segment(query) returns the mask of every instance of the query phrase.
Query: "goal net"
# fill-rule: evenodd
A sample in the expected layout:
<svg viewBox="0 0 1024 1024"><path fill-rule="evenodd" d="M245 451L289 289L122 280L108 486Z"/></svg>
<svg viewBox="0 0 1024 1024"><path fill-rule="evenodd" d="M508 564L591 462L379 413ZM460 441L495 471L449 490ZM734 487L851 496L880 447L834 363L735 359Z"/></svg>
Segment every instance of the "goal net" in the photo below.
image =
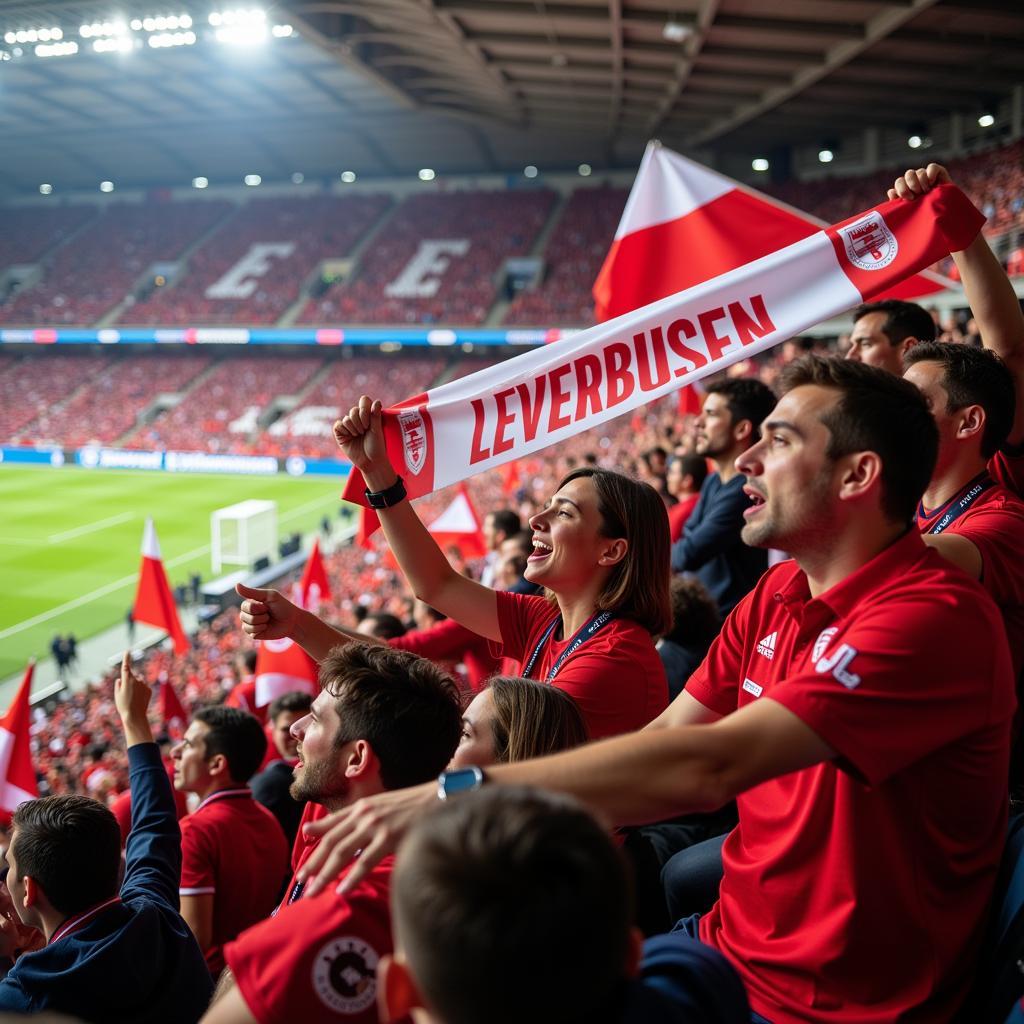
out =
<svg viewBox="0 0 1024 1024"><path fill-rule="evenodd" d="M219 573L225 565L250 567L261 558L272 558L276 552L278 540L277 517L277 506L275 501L250 499L214 511L211 516L212 568L214 573Z"/></svg>

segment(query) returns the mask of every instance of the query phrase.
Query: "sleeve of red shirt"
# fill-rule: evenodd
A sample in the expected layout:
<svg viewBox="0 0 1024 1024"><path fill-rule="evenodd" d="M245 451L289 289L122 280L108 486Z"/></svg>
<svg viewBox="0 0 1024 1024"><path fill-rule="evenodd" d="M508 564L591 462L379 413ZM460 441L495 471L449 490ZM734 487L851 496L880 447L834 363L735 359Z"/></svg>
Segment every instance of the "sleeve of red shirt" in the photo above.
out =
<svg viewBox="0 0 1024 1024"><path fill-rule="evenodd" d="M526 649L531 637L536 633L538 622L550 623L559 613L544 597L497 591L496 595L501 643L491 641L490 650L495 656L518 660L522 666L532 652Z"/></svg>
<svg viewBox="0 0 1024 1024"><path fill-rule="evenodd" d="M828 644L823 662L808 652L804 669L777 685L766 696L791 710L837 752L844 766L874 786L897 772L969 732L1003 721L1009 723L1014 704L1012 671L1005 636L995 608L979 590L977 602L963 601L963 590L942 607L931 594L925 599L912 596L874 605ZM847 683L838 680L828 662L844 643L856 653L844 666Z"/></svg>
<svg viewBox="0 0 1024 1024"><path fill-rule="evenodd" d="M469 630L455 620L446 619L425 630L413 630L400 637L387 641L391 647L434 660L461 660L466 649L480 641L479 635Z"/></svg>
<svg viewBox="0 0 1024 1024"><path fill-rule="evenodd" d="M353 892L341 898L331 889L311 899L302 899L281 909L277 916L254 925L225 947L225 959L250 1010L260 1024L293 1024L297 1021L344 1021L348 1024L377 1024L375 968L380 957L391 952L392 946L387 896L382 886L365 881Z"/></svg>
<svg viewBox="0 0 1024 1024"><path fill-rule="evenodd" d="M1002 485L1018 496L1024 498L1024 444L1016 446L1006 445L992 457L988 467L990 474Z"/></svg>
<svg viewBox="0 0 1024 1024"><path fill-rule="evenodd" d="M750 619L750 610L756 594L763 589L765 582L764 577L754 591L744 597L728 615L718 635L710 647L704 660L686 681L685 692L711 710L723 716L735 711L738 705L738 695L742 680L741 656L744 649L744 638L748 629L753 628Z"/></svg>
<svg viewBox="0 0 1024 1024"><path fill-rule="evenodd" d="M1004 501L981 508L967 521L962 534L976 546L982 558L983 567L981 582L999 605L1024 604L1024 505L1010 497Z"/></svg>
<svg viewBox="0 0 1024 1024"><path fill-rule="evenodd" d="M206 836L201 827L197 827L195 818L189 815L180 822L182 837L182 871L179 891L180 895L193 895L214 894L216 890L215 883L214 863Z"/></svg>

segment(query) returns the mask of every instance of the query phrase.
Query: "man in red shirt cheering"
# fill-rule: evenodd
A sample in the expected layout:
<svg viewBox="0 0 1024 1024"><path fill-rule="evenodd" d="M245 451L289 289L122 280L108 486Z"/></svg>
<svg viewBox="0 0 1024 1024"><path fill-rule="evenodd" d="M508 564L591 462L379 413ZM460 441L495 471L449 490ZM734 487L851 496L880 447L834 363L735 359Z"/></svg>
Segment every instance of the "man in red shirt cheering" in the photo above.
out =
<svg viewBox="0 0 1024 1024"><path fill-rule="evenodd" d="M932 475L938 446L937 427L921 393L908 382L861 363L808 357L783 372L783 396L762 427L761 438L737 460L752 501L742 535L748 544L788 550L795 558L771 568L731 614L704 662L668 710L643 731L535 761L486 769L487 781L545 786L568 792L619 824L640 824L691 811L711 810L736 797L740 821L723 846L724 875L716 907L686 928L725 954L741 974L754 1012L776 1024L950 1021L968 990L999 864L1007 818L1005 788L1014 700L1010 657L999 611L982 587L925 545L914 525L916 507ZM313 891L362 849L345 883L353 886L437 798L431 785L376 797L311 826L325 836L305 867Z"/></svg>

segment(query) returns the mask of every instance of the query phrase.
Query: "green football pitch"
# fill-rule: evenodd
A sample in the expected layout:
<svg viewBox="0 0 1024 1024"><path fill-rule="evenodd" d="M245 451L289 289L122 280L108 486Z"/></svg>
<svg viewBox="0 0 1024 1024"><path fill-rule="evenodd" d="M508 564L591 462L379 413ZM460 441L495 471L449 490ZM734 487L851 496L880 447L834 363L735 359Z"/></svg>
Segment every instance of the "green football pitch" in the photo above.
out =
<svg viewBox="0 0 1024 1024"><path fill-rule="evenodd" d="M47 657L52 636L72 632L79 640L122 622L134 598L145 518L153 517L171 585L187 581L192 571L210 579L210 515L216 509L248 498L276 500L280 536L315 530L325 514L336 516L342 482L339 478L239 477L64 468L0 466L0 680L22 669L29 656Z"/></svg>

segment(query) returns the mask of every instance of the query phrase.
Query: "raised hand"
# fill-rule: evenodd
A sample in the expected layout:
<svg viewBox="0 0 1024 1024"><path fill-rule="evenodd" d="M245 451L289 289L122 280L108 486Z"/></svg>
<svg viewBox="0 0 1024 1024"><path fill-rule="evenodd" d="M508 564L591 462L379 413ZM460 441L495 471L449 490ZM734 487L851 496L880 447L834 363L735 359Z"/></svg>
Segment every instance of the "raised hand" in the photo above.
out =
<svg viewBox="0 0 1024 1024"><path fill-rule="evenodd" d="M115 703L124 727L127 745L152 741L152 736L147 716L147 711L152 693L150 686L143 680L136 676L131 667L129 651L125 651L122 659L120 679L115 682L114 693Z"/></svg>
<svg viewBox="0 0 1024 1024"><path fill-rule="evenodd" d="M350 462L366 476L368 485L386 487L394 482L395 474L386 450L382 422L382 403L365 395L360 397L358 404L334 424L334 433L337 443ZM374 478L371 485L370 475Z"/></svg>
<svg viewBox="0 0 1024 1024"><path fill-rule="evenodd" d="M899 198L906 200L914 200L923 195L939 184L952 184L948 170L936 163L930 163L926 168L910 169L895 181L893 187L888 190L887 194L890 201Z"/></svg>
<svg viewBox="0 0 1024 1024"><path fill-rule="evenodd" d="M252 588L240 583L236 587L236 591L243 599L240 610L240 617L244 633L257 640L268 640L292 638L299 617L300 609L282 594L275 590Z"/></svg>

